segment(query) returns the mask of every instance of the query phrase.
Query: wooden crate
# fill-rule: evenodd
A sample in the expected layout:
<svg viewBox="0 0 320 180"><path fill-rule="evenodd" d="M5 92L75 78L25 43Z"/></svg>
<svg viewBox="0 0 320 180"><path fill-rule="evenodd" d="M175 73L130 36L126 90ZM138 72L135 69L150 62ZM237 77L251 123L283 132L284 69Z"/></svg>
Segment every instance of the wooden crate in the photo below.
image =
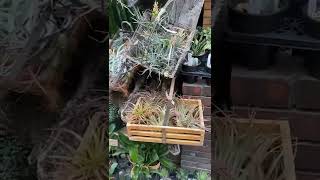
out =
<svg viewBox="0 0 320 180"><path fill-rule="evenodd" d="M200 115L200 122L203 129L189 128L178 127L164 126L142 125L138 124L131 124L129 120L127 123L127 131L129 139L133 141L151 142L156 143L175 144L186 145L199 146L203 146L205 131L204 121L203 116L203 112L201 100L189 99L182 99L188 103L197 104L199 105ZM137 102L139 104L140 97Z"/></svg>
<svg viewBox="0 0 320 180"><path fill-rule="evenodd" d="M245 131L249 123L251 123L263 133L269 134L272 133L280 133L281 137L281 141L284 153L284 170L285 180L296 180L295 168L293 151L292 148L292 139L291 139L289 123L286 121L265 120L260 120L262 119L251 121L247 119L236 119L236 121L240 123L240 132L242 129L242 124L243 126L243 131Z"/></svg>

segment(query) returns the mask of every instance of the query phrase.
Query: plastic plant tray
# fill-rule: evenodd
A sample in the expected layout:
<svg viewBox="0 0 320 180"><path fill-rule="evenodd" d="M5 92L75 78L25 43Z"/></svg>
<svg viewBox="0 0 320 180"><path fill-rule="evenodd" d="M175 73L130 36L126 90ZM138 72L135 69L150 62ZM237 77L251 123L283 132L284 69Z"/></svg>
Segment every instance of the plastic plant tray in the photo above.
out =
<svg viewBox="0 0 320 180"><path fill-rule="evenodd" d="M234 32L229 28L227 31L226 41L228 42L259 45L271 46L291 48L297 49L314 50L320 50L320 39L318 39L311 37L304 32L304 20L301 18L283 18L283 22L281 27L274 31L269 33L253 34Z"/></svg>
<svg viewBox="0 0 320 180"><path fill-rule="evenodd" d="M181 75L194 76L206 78L210 78L211 80L211 74L207 72L206 73L205 67L200 67L199 66L198 71L194 72L186 72L181 69Z"/></svg>

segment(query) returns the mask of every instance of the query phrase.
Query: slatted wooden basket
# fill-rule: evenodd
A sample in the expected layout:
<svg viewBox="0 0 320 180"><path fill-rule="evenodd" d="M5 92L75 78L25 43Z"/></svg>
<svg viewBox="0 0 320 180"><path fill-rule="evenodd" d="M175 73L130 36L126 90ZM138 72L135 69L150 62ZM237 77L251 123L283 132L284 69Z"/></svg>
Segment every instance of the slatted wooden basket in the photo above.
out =
<svg viewBox="0 0 320 180"><path fill-rule="evenodd" d="M149 142L157 143L172 144L188 145L197 146L203 146L205 131L203 116L203 112L201 100L191 99L181 99L186 103L194 104L198 104L199 109L200 113L199 112L200 118L200 124L203 128L185 128L181 127L163 126L144 125L138 124L133 124L128 121L127 124L127 132L130 140L134 141ZM139 102L141 97L137 100L137 105Z"/></svg>

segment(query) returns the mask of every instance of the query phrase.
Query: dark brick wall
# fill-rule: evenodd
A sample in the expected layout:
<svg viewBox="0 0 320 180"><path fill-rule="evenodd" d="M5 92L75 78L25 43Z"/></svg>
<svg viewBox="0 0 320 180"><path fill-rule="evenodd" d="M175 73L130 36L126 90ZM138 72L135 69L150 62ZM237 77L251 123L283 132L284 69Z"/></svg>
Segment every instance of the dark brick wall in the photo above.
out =
<svg viewBox="0 0 320 180"><path fill-rule="evenodd" d="M205 137L204 146L181 146L181 167L186 169L193 170L202 170L211 171L211 151L212 147L211 134L211 116L210 118L211 112L211 86L207 84L203 81L199 81L193 84L183 83L182 88L183 92L183 98L190 99L201 99L204 109L204 119L206 128L206 132Z"/></svg>
<svg viewBox="0 0 320 180"><path fill-rule="evenodd" d="M257 71L250 71L244 68L234 66L233 69L231 83L231 92L233 109L238 116L246 118L251 110L254 110L256 119L284 120L288 120L291 130L291 137L297 137L299 142L295 161L297 180L320 180L320 80L314 78L308 75L303 68L294 68L289 70L285 66L280 69L275 66L267 70Z"/></svg>

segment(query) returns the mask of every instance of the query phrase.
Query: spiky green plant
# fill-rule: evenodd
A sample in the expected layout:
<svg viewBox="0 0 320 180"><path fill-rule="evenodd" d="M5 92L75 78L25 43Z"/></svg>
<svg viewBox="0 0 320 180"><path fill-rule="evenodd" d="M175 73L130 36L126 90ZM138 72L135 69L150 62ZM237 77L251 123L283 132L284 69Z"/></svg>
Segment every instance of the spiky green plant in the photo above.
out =
<svg viewBox="0 0 320 180"><path fill-rule="evenodd" d="M137 10L133 11L134 15L134 20L138 27L131 41L131 45L132 47L129 53L129 59L137 64L141 64L145 67L147 71L154 71L158 73L163 75L168 76L172 74L179 58L183 51L186 51L186 47L187 37L189 33L188 31L181 28L173 27L170 23L170 18L168 13L164 7L160 9L158 8L158 4L156 3L151 13L147 11L143 13Z"/></svg>
<svg viewBox="0 0 320 180"><path fill-rule="evenodd" d="M199 56L205 53L206 50L211 50L211 29L210 27L206 28L198 27L197 33L196 34L193 39L191 46L191 49L193 56Z"/></svg>

